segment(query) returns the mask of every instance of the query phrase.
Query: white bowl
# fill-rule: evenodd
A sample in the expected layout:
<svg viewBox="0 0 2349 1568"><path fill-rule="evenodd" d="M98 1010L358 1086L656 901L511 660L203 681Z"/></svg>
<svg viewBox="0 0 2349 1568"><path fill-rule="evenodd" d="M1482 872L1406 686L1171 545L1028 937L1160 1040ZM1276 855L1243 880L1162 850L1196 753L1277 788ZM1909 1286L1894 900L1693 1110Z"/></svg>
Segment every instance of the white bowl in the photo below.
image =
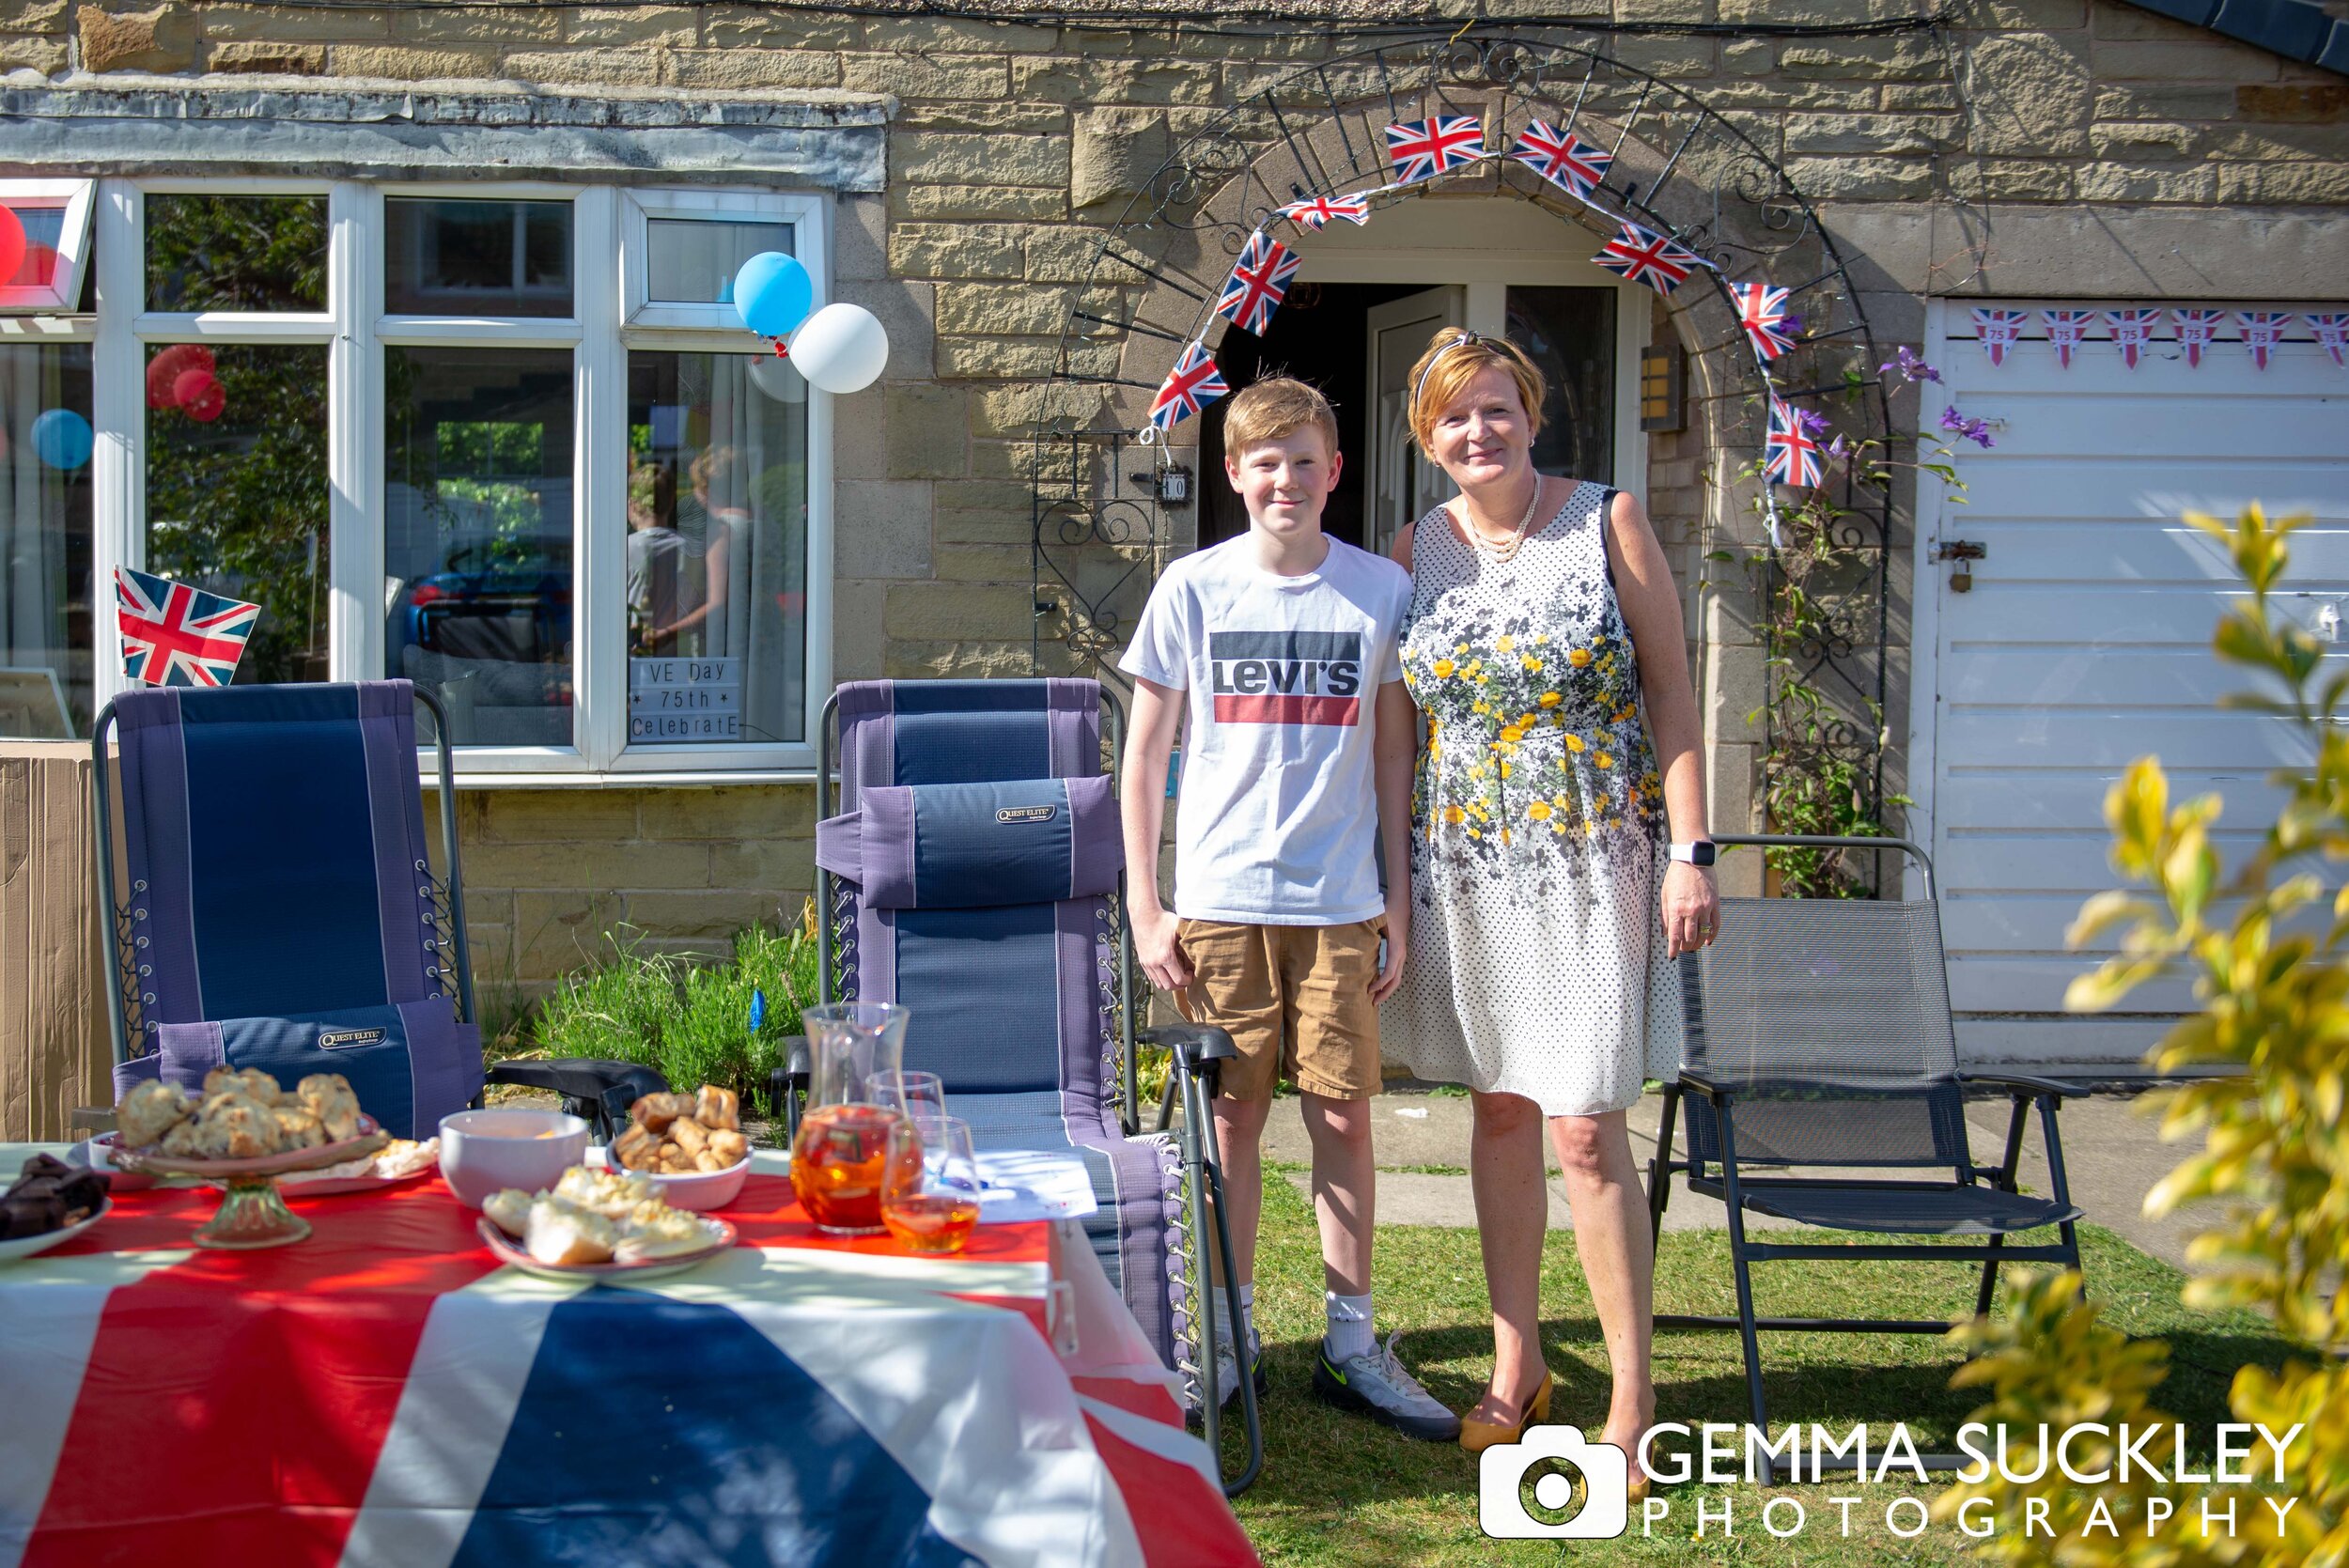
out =
<svg viewBox="0 0 2349 1568"><path fill-rule="evenodd" d="M627 1170L605 1149L599 1149L602 1163L608 1168L652 1182L659 1188L662 1198L671 1207L697 1212L715 1210L734 1201L739 1194L749 1175L753 1160L749 1153L735 1165L718 1172L679 1174Z"/></svg>
<svg viewBox="0 0 2349 1568"><path fill-rule="evenodd" d="M497 1191L512 1188L533 1193L552 1188L567 1168L583 1163L590 1127L582 1118L558 1111L526 1109L484 1109L460 1111L443 1118L439 1125L441 1142L440 1167L445 1184L457 1198L476 1209Z"/></svg>

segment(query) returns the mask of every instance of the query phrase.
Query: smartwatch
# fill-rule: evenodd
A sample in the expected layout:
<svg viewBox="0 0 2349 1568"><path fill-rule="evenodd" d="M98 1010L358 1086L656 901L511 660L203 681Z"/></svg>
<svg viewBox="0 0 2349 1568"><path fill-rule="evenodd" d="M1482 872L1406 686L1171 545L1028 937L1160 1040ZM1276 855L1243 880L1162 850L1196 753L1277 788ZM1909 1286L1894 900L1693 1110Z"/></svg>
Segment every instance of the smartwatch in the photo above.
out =
<svg viewBox="0 0 2349 1568"><path fill-rule="evenodd" d="M1670 846L1670 857L1672 861L1709 867L1716 863L1716 845L1710 839L1699 839L1688 843L1674 843Z"/></svg>

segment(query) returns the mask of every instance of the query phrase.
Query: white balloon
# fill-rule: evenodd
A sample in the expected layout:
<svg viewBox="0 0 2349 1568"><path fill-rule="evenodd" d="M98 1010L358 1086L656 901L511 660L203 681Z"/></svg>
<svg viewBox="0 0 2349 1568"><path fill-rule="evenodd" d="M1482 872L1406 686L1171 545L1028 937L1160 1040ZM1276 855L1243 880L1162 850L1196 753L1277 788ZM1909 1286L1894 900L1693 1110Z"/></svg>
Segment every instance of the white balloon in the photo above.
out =
<svg viewBox="0 0 2349 1568"><path fill-rule="evenodd" d="M770 399L788 404L805 402L808 382L790 360L764 352L751 358L749 369L750 378L758 390Z"/></svg>
<svg viewBox="0 0 2349 1568"><path fill-rule="evenodd" d="M850 394L863 389L877 380L886 364L889 348L884 328L870 312L853 303L829 304L810 317L789 339L789 357L809 384L832 394Z"/></svg>

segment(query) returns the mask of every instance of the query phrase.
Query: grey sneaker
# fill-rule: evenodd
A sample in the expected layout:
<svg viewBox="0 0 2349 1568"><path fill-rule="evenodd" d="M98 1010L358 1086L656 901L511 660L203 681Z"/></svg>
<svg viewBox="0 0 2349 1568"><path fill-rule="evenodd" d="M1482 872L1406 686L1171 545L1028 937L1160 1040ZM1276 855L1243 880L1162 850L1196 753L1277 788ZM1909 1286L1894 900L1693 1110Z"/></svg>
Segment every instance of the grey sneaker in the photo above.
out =
<svg viewBox="0 0 2349 1568"><path fill-rule="evenodd" d="M1239 1375L1233 1341L1218 1335L1216 1354L1216 1378L1220 1403L1229 1405L1237 1393ZM1248 1334L1251 1374L1260 1401L1268 1391L1268 1380L1265 1371L1260 1338L1252 1323Z"/></svg>
<svg viewBox="0 0 2349 1568"><path fill-rule="evenodd" d="M1460 1433L1459 1418L1430 1396L1394 1355L1399 1332L1371 1351L1338 1362L1330 1358L1326 1340L1317 1358L1313 1382L1316 1395L1342 1409L1359 1410L1409 1436L1433 1441L1453 1441Z"/></svg>

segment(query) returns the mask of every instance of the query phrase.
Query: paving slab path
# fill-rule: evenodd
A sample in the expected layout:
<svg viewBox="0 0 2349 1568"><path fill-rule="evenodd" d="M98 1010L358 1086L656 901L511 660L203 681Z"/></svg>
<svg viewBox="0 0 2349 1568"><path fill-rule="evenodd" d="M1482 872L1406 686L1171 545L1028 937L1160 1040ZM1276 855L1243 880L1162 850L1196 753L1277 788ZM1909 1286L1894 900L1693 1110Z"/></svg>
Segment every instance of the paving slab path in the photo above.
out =
<svg viewBox="0 0 2349 1568"><path fill-rule="evenodd" d="M2185 1249L2197 1222L2191 1213L2149 1219L2142 1208L2145 1192L2183 1158L2192 1144L2164 1144L2140 1092L2101 1092L2064 1103L2059 1117L2064 1160L2073 1198L2092 1221L2114 1232L2146 1253L2175 1267L2186 1268ZM1392 1089L1377 1099L1373 1145L1378 1167L1377 1219L1381 1224L1473 1226L1476 1219L1467 1169L1471 1112L1467 1096L1415 1088ZM1295 1096L1278 1099L1266 1134L1265 1159L1293 1169L1283 1173L1301 1192L1310 1190L1311 1147ZM1968 1100L1968 1138L1977 1162L1995 1163L2004 1148L2011 1101L2003 1097ZM1724 1210L1716 1200L1688 1193L1677 1177L1665 1218L1666 1230L1722 1229ZM1653 1155L1661 1110L1661 1094L1650 1094L1630 1110L1634 1155L1643 1168ZM2026 1136L2020 1172L2026 1190L2045 1194L2052 1188L2035 1111ZM1571 1229L1570 1210L1553 1154L1548 1154L1548 1221L1552 1229ZM1750 1229L1787 1229L1791 1222L1752 1215Z"/></svg>

